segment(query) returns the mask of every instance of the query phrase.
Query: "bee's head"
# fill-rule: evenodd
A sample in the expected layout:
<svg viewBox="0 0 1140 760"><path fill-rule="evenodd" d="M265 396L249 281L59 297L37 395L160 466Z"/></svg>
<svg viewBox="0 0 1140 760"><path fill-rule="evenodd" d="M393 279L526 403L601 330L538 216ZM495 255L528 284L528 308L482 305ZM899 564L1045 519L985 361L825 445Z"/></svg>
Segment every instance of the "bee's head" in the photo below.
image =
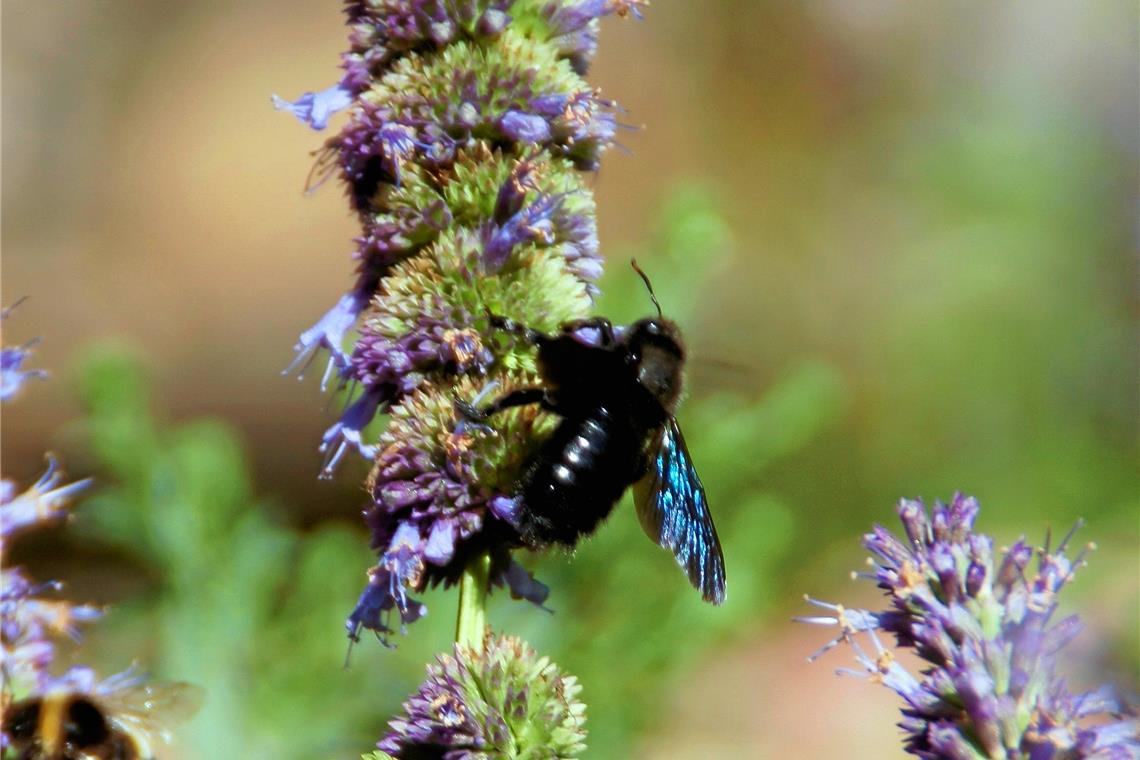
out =
<svg viewBox="0 0 1140 760"><path fill-rule="evenodd" d="M656 399L667 413L672 413L679 399L682 389L682 373L685 354L678 327L671 321L659 317L640 320L629 326L626 335L627 355L637 374L637 382Z"/></svg>

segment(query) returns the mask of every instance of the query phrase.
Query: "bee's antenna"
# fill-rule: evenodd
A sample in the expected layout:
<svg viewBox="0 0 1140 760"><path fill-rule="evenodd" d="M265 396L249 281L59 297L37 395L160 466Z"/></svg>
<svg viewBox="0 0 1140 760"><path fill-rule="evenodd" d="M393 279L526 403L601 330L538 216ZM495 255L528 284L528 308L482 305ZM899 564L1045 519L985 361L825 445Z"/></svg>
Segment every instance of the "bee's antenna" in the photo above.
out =
<svg viewBox="0 0 1140 760"><path fill-rule="evenodd" d="M635 258L631 258L631 266L644 282L647 288L653 303L656 308L659 318L663 318L662 310L649 279L645 272L638 265Z"/></svg>

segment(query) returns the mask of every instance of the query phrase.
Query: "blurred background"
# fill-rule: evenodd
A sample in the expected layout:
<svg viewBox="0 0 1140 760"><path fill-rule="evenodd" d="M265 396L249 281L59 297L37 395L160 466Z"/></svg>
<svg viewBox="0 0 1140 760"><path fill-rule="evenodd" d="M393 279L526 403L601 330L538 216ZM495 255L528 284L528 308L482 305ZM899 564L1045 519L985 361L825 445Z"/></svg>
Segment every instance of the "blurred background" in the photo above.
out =
<svg viewBox="0 0 1140 760"><path fill-rule="evenodd" d="M722 0L661 2L641 22L608 20L591 78L641 129L624 132L593 182L609 266L599 310L621 321L644 315L649 302L624 263L637 254L693 348L689 399L680 416L725 544L731 593L724 609L703 606L663 554L643 539L627 505L575 556L529 560L552 589L553 616L497 598L490 621L524 637L583 681L592 757L898 757L897 700L885 689L832 673L852 660L841 648L813 665L804 662L830 632L789 623L806 593L855 605L875 603L876 591L847 578L864 561L858 537L876 520L893 526L896 499L974 493L983 505L980 527L1003 543L1088 520L1080 538L1100 545L1064 602L1087 621L1066 671L1077 688L1110 678L1133 690L1140 680L1137 266L1138 23L1135 3L1014 2L1004 4ZM280 377L296 337L350 285L355 222L333 184L306 198L301 188L322 138L270 107L270 93L291 97L335 82L345 32L336 2L5 1L2 6L3 210L2 303L31 296L4 325L6 345L43 335L33 363L54 373L3 410L4 476L34 481L47 448L59 452L71 474L99 479L73 524L23 540L10 560L69 583L73 598L113 605L113 613L87 636L82 656L110 673L137 658L159 676L205 685L209 702L182 734L181 757L354 757L367 749L453 631L453 594L427 594L431 614L391 651L365 641L345 671L343 627L370 559L359 517L365 464L318 483L317 441L338 410L315 381Z"/></svg>

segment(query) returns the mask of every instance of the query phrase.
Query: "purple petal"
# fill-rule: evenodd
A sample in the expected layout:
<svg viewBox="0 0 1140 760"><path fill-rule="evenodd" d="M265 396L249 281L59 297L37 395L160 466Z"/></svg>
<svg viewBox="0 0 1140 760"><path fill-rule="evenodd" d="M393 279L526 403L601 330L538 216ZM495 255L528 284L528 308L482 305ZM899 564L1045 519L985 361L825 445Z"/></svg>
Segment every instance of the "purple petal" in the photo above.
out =
<svg viewBox="0 0 1140 760"><path fill-rule="evenodd" d="M382 397L381 393L375 389L370 389L347 408L339 420L327 430L318 451L327 455L320 475L322 479L330 479L347 451L353 449L369 462L376 458L377 448L374 444L364 444L362 438L364 428L374 419Z"/></svg>
<svg viewBox="0 0 1140 760"><path fill-rule="evenodd" d="M543 605L549 594L549 588L544 584L536 580L533 574L528 571L512 558L509 563L503 575L503 579L506 583L512 598L526 600L545 610L550 611Z"/></svg>
<svg viewBox="0 0 1140 760"><path fill-rule="evenodd" d="M511 16L505 12L501 10L493 8L489 8L482 14L477 23L476 30L479 34L485 37L494 37L501 33L511 21Z"/></svg>
<svg viewBox="0 0 1140 760"><path fill-rule="evenodd" d="M23 362L31 352L30 348L34 345L35 340L22 346L16 347L7 347L0 350L0 401L6 401L14 397L20 390L25 382L30 379L42 379L47 377L47 372L43 370L21 370Z"/></svg>
<svg viewBox="0 0 1140 760"><path fill-rule="evenodd" d="M368 301L367 295L359 291L353 291L343 295L334 307L327 312L310 328L301 334L294 348L296 355L293 361L282 373L287 374L299 369L302 373L319 349L324 348L330 352L330 359L321 383L322 390L326 389L334 369L341 369L347 366L349 361L342 348L345 336L355 323L357 317Z"/></svg>
<svg viewBox="0 0 1140 760"><path fill-rule="evenodd" d="M456 525L454 521L444 518L436 521L432 528L428 540L423 547L423 555L426 560L438 566L446 565L453 557L455 548L456 532Z"/></svg>
<svg viewBox="0 0 1140 760"><path fill-rule="evenodd" d="M956 726L949 722L941 721L930 726L927 732L927 736L931 747L936 753L935 757L944 758L948 760L976 760L978 753L964 738Z"/></svg>
<svg viewBox="0 0 1140 760"><path fill-rule="evenodd" d="M66 516L69 503L73 500L76 494L90 486L93 479L87 479L56 487L63 476L54 457L48 455L48 469L33 486L21 494L6 501L0 512L0 536L5 538L27 527L62 518Z"/></svg>
<svg viewBox="0 0 1140 760"><path fill-rule="evenodd" d="M614 13L623 16L631 14L640 19L642 15L638 6L647 4L647 0L581 0L577 2L558 4L551 4L555 10L547 11L553 31L556 35L566 34L580 29L595 19Z"/></svg>
<svg viewBox="0 0 1140 760"><path fill-rule="evenodd" d="M508 497L500 495L492 498L488 504L490 510L496 517L513 526L518 527L519 513L521 502L517 497Z"/></svg>
<svg viewBox="0 0 1140 760"><path fill-rule="evenodd" d="M514 110L509 110L499 119L499 126L505 136L513 141L523 143L543 143L549 141L551 137L550 125L543 117Z"/></svg>
<svg viewBox="0 0 1140 760"><path fill-rule="evenodd" d="M313 129L319 131L325 128L331 115L349 106L354 100L353 93L339 83L318 92L306 92L294 101L285 100L276 95L272 95L272 103L277 110L289 111L300 121L307 124Z"/></svg>

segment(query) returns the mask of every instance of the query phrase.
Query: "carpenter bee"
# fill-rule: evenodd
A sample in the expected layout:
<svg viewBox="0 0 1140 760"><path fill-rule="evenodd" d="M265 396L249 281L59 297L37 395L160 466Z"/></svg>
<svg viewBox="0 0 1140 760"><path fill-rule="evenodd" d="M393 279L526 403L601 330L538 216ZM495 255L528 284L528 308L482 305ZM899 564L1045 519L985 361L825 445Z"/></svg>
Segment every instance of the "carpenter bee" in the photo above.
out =
<svg viewBox="0 0 1140 760"><path fill-rule="evenodd" d="M200 701L200 689L185 683L151 684L120 676L98 684L61 684L42 695L21 700L6 706L3 713L4 730L16 752L13 756L22 760L153 760L157 745L171 741L169 723L188 718L196 709Z"/></svg>
<svg viewBox="0 0 1140 760"><path fill-rule="evenodd" d="M685 352L677 325L664 318L649 279L633 261L632 266L645 283L658 315L618 328L602 317L564 323L557 334L547 335L498 315L489 315L492 326L525 339L536 347L542 386L516 389L483 407L459 402L458 411L476 423L505 408L535 404L560 416L562 421L526 465L509 516L526 544L536 549L552 544L572 547L584 536L591 534L613 509L627 487L634 486L637 515L647 535L674 556L704 600L720 605L726 598L726 582L723 555L701 483L674 415L681 395Z"/></svg>

